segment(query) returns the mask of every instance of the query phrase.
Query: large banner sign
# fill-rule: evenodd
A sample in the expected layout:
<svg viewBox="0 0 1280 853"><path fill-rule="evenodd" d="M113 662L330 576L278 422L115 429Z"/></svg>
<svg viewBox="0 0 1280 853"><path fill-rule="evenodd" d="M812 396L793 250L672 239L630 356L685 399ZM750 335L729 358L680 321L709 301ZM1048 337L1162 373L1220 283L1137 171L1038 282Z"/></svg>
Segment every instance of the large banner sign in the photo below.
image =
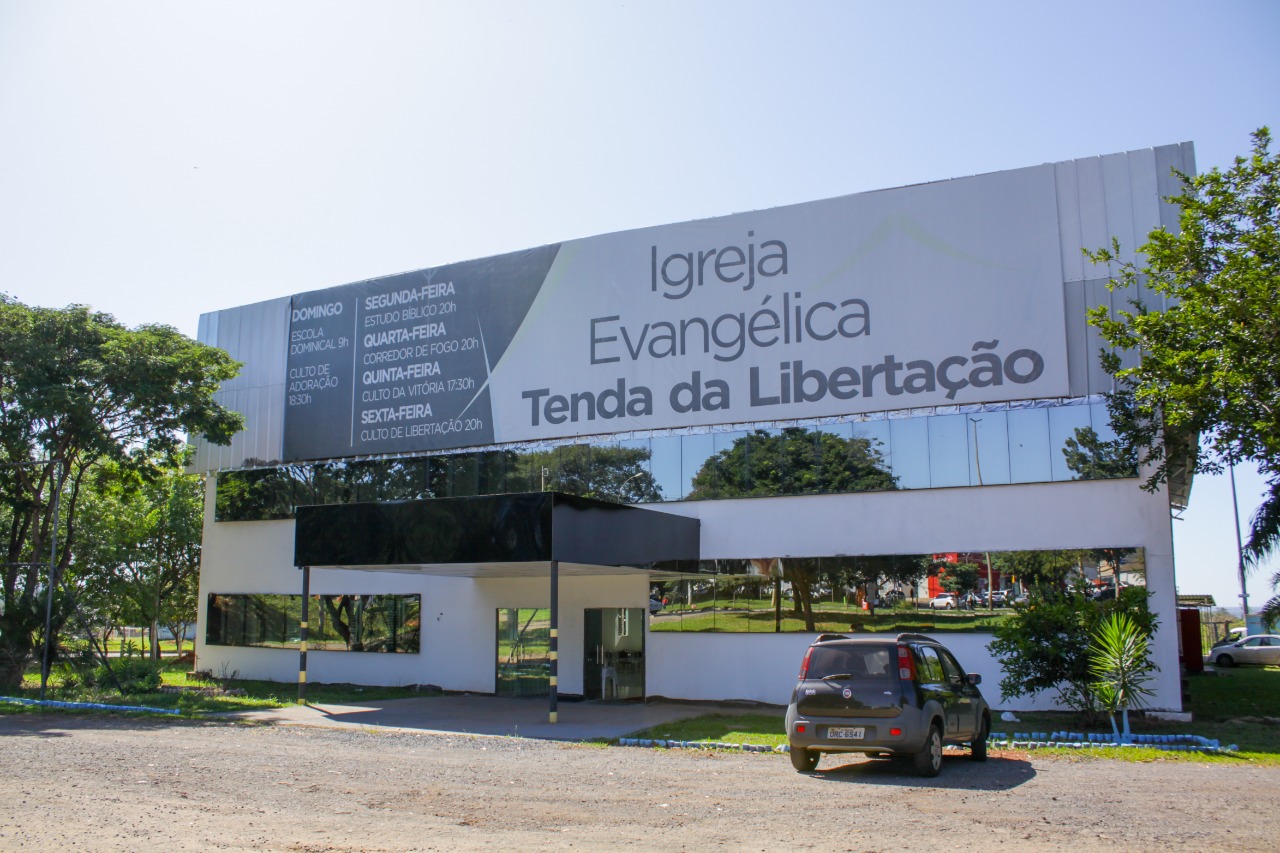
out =
<svg viewBox="0 0 1280 853"><path fill-rule="evenodd" d="M303 294L292 299L284 456L293 460L380 454L664 428L818 417L927 406L1062 396L1068 391L1059 231L1051 165L608 235Z"/></svg>

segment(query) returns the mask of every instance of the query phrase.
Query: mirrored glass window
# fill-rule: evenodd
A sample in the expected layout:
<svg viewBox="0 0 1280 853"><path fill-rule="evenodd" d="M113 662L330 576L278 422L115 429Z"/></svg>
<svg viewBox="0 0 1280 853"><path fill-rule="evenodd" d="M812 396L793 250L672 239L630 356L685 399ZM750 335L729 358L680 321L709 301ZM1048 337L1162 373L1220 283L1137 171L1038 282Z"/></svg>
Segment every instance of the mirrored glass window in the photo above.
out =
<svg viewBox="0 0 1280 853"><path fill-rule="evenodd" d="M932 488L963 486L969 485L969 459L970 453L969 424L965 415L956 414L922 419L928 425L929 471L929 483Z"/></svg>
<svg viewBox="0 0 1280 853"><path fill-rule="evenodd" d="M1079 441L1083 432L1091 428L1091 414L1088 406L1064 406L1048 409L1049 419L1050 444L1054 451L1051 455L1053 481L1064 481L1082 478L1069 462L1069 457L1063 451L1067 449L1067 439Z"/></svg>
<svg viewBox="0 0 1280 853"><path fill-rule="evenodd" d="M1007 411L1008 447L1011 483L1023 483L1046 482L1050 480L1051 470L1050 447L1048 429L1048 409L1027 408Z"/></svg>
<svg viewBox="0 0 1280 853"><path fill-rule="evenodd" d="M930 475L928 421L923 418L900 418L888 420L890 434L891 464L894 475L898 478L899 487L906 489L930 488Z"/></svg>
<svg viewBox="0 0 1280 853"><path fill-rule="evenodd" d="M1008 423L1008 413L1003 410L970 414L966 416L969 423L970 443L970 485L993 485L1011 483Z"/></svg>

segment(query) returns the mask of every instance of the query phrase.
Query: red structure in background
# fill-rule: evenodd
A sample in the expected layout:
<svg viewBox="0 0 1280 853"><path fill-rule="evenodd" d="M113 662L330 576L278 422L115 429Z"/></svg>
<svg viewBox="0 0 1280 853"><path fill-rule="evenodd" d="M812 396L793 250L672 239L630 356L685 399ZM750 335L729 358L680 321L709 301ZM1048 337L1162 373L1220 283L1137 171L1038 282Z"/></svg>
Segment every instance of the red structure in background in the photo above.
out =
<svg viewBox="0 0 1280 853"><path fill-rule="evenodd" d="M1178 613L1179 637L1179 651L1180 661L1188 672L1204 672L1204 656L1200 611L1195 608L1179 608Z"/></svg>
<svg viewBox="0 0 1280 853"><path fill-rule="evenodd" d="M985 591L988 587L988 570L987 555L983 553L970 552L966 553L958 552L940 553L931 555L935 562L943 562L955 565L969 563L979 567L979 572L976 591ZM927 593L929 598L936 597L940 592L944 591L941 582L946 573L946 569L940 569L937 575L930 575L927 579ZM990 569L990 587L999 590L1002 586L1002 576L1000 570Z"/></svg>

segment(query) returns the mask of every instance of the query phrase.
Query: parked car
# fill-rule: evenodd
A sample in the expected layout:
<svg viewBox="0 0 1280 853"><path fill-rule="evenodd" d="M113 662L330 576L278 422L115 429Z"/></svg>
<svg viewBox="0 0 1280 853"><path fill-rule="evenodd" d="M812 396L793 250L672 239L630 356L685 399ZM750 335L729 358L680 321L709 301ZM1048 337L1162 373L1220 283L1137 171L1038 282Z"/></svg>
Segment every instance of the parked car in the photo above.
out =
<svg viewBox="0 0 1280 853"><path fill-rule="evenodd" d="M941 770L943 744L968 745L973 761L986 760L991 711L979 689L980 675L966 674L950 650L928 636L906 633L893 638L855 639L833 634L820 635L806 652L786 716L786 729L793 767L802 772L815 769L822 754L858 752L907 758L918 775L933 777Z"/></svg>
<svg viewBox="0 0 1280 853"><path fill-rule="evenodd" d="M664 605L661 599L651 597L648 604L649 611L651 615L658 613L663 609Z"/></svg>
<svg viewBox="0 0 1280 853"><path fill-rule="evenodd" d="M1206 658L1207 662L1220 667L1229 667L1241 664L1280 665L1280 635L1251 635L1231 644L1214 647Z"/></svg>
<svg viewBox="0 0 1280 853"><path fill-rule="evenodd" d="M930 600L929 605L930 609L955 609L960 605L957 597L954 593L944 592L939 594Z"/></svg>

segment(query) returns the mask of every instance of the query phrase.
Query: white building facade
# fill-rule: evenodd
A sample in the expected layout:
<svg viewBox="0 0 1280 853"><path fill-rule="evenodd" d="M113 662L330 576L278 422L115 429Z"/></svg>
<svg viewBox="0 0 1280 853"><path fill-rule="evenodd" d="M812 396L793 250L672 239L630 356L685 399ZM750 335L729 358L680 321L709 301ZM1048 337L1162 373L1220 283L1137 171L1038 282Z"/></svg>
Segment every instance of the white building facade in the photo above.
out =
<svg viewBox="0 0 1280 853"><path fill-rule="evenodd" d="M1090 306L1125 304L1081 253L1117 240L1130 253L1156 227L1177 228L1177 211L1161 200L1179 189L1170 169L1194 173L1192 146L1186 143L596 237L332 288L203 315L199 335L246 365L218 396L248 422L228 448L198 442L195 469L208 474L197 652L200 668L283 681L297 678L302 565L309 567L309 681L433 685L452 690L519 695L547 691L549 671L561 696L786 702L811 631L778 598L781 577L811 576L821 629L859 627L849 585L871 565L895 567L947 553L1124 552L1142 565L1157 628L1154 708L1181 710L1171 509L1185 504L1186 482L1149 495L1132 472L1093 479L1063 451L1089 431L1103 441L1112 436L1102 396L1113 389L1085 315ZM966 667L998 685L1001 670L986 648L989 632L957 630L939 616L934 626ZM1053 707L1053 696L992 703L1019 709Z"/></svg>

